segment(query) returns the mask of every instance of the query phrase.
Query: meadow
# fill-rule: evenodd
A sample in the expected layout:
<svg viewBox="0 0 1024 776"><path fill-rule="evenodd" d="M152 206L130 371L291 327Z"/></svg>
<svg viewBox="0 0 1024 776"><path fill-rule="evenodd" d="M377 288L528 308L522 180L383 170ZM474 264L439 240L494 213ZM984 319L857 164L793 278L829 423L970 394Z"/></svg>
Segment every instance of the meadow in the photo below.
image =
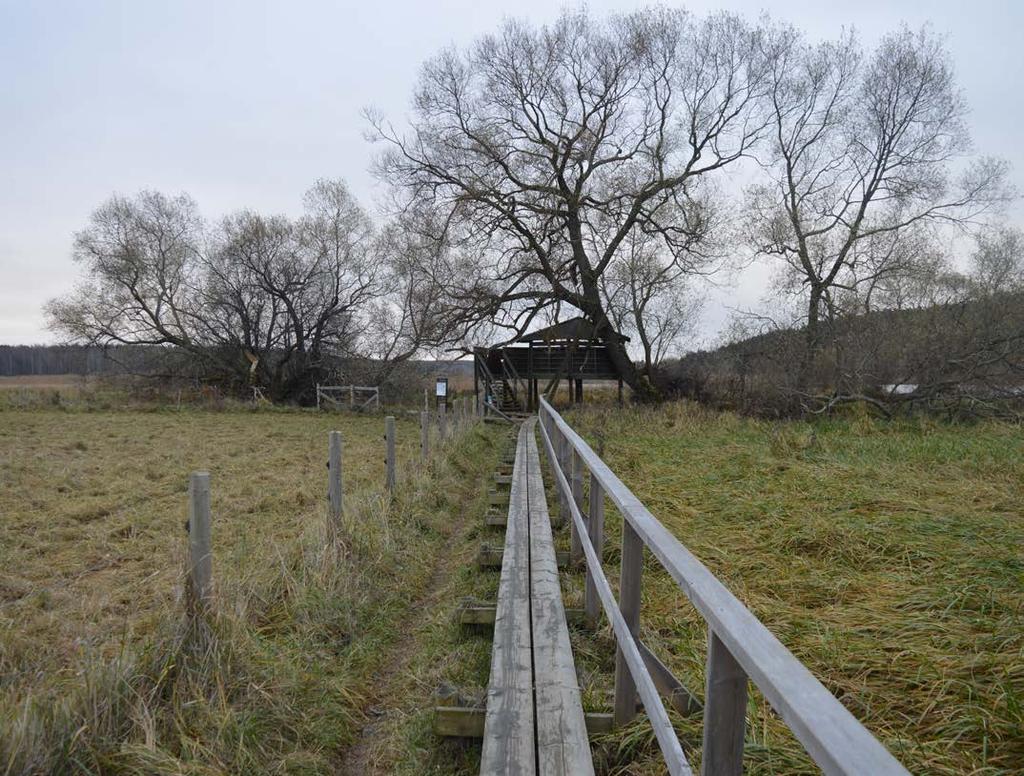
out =
<svg viewBox="0 0 1024 776"><path fill-rule="evenodd" d="M1011 774L1024 770L1024 437L1019 426L994 423L951 425L927 420L880 422L864 416L811 424L764 422L705 410L685 403L652 410L575 412L568 416L635 493L912 772L936 774ZM691 689L702 695L706 635L699 617L657 563L648 558L643 603L643 636ZM814 773L818 771L758 693L752 693L748 711L747 771L751 773ZM627 772L658 772L651 739L639 730L612 739L613 747L632 747L637 757ZM582 662L609 669L605 650L590 647L580 638ZM683 739L699 747L700 721L679 719ZM614 517L607 556L614 580L620 521Z"/></svg>
<svg viewBox="0 0 1024 776"><path fill-rule="evenodd" d="M418 465L418 427L411 419L398 420L400 488L394 501L383 497L382 418L271 409L87 410L66 397L0 412L0 759L2 773L325 773L470 774L479 769L479 742L439 739L431 730L437 697L478 702L488 677L490 629L458 624L460 603L494 601L499 573L474 564L480 545L501 545L500 530L483 525L488 480L509 433L502 427L475 426L426 469ZM913 773L1008 775L1024 770L1024 440L1018 426L996 423L953 425L922 419L884 422L861 416L809 423L758 421L675 402L651 409L593 405L565 414L645 503ZM649 556L644 573L642 637L699 698L703 693L706 630L681 592ZM199 467L212 472L217 617L199 647L181 622L187 473ZM745 772L755 774L816 773L816 769L759 693L750 693ZM586 709L609 711L615 647L606 622L595 630L570 626ZM658 748L643 719L592 741L601 774L661 774ZM326 432L337 427L345 436L346 523L340 547L328 547L324 538ZM616 588L620 520L609 503L604 569ZM700 763L700 719L675 716L674 722L695 766ZM567 607L581 606L582 573L562 575Z"/></svg>
<svg viewBox="0 0 1024 776"><path fill-rule="evenodd" d="M384 495L383 417L269 410L67 410L56 406L0 412L0 773L325 772L333 769L362 726L366 694L374 684L387 645L395 641L456 522L464 500L483 495L483 476L464 476L487 463L492 440L482 428L455 444L452 456L439 456L429 471L419 464L419 422L400 415L397 426L399 489L393 501ZM188 473L199 468L211 472L216 617L198 647L182 616ZM345 530L337 547L328 548L325 540L327 431L341 429L344 438Z"/></svg>

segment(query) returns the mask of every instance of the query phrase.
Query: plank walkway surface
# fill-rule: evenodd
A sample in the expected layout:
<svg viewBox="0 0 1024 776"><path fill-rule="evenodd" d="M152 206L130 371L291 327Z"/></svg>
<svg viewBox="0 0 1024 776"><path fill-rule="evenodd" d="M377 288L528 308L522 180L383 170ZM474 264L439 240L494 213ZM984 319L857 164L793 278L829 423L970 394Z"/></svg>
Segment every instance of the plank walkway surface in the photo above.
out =
<svg viewBox="0 0 1024 776"><path fill-rule="evenodd" d="M535 434L536 419L529 419L520 428L510 490L508 516L496 612L481 766L481 774L590 774L594 772L558 576L558 571Z"/></svg>

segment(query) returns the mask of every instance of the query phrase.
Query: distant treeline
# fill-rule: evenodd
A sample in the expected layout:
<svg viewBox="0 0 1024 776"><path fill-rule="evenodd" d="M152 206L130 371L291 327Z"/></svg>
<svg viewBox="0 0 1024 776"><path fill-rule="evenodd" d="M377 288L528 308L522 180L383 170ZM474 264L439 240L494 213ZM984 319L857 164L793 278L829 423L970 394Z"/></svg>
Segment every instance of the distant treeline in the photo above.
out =
<svg viewBox="0 0 1024 776"><path fill-rule="evenodd" d="M84 375L114 375L146 373L155 361L153 356L162 350L153 346L130 346L108 347L81 345L0 345L0 376L45 375L77 374Z"/></svg>
<svg viewBox="0 0 1024 776"><path fill-rule="evenodd" d="M867 402L887 413L903 408L936 408L955 415L1018 414L1024 401L1024 293L1002 293L983 298L902 310L883 310L826 321L828 346L818 349L813 360L807 361L806 328L768 328L714 350L695 352L661 365L661 378L667 393L687 396L720 407L763 416L788 416L824 412L842 403Z"/></svg>
<svg viewBox="0 0 1024 776"><path fill-rule="evenodd" d="M0 345L0 377L11 377L30 375L83 375L112 376L127 375L218 384L217 380L204 372L203 362L184 351L169 346L137 345L100 346L88 345ZM447 361L409 360L403 368L383 382L388 385L412 379L416 381L438 375L472 377L472 361ZM332 381L374 383L382 362L351 359L328 358L330 373L335 377Z"/></svg>

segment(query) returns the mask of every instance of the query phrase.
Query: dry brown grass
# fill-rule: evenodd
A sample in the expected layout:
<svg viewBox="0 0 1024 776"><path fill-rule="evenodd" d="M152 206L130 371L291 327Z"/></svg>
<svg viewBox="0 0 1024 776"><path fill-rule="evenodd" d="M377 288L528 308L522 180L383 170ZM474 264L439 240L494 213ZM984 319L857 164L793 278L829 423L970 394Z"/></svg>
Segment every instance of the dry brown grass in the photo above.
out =
<svg viewBox="0 0 1024 776"><path fill-rule="evenodd" d="M327 431L338 426L344 433L346 486L354 495L379 491L383 476L382 418L308 413L121 413L3 412L0 416L0 621L10 636L6 648L24 660L23 670L52 672L75 664L76 657L99 646L119 650L125 633L146 636L179 595L185 536L187 476L190 470L207 469L212 476L216 576L238 582L278 559L259 556L253 549L280 545L284 553L323 509ZM410 422L399 423L400 457L410 461L418 444L418 429Z"/></svg>
<svg viewBox="0 0 1024 776"><path fill-rule="evenodd" d="M332 770L361 725L363 702L392 643L402 635L416 591L424 584L451 531L449 514L483 491L479 471L488 467L490 436L481 429L470 433L428 472L418 466L418 423L398 419L400 488L395 501L383 497L383 420L377 417L290 412L70 412L39 410L0 413L0 773L207 773L322 772ZM217 617L201 634L182 626L181 589L187 473L201 467L212 472ZM346 523L340 548L332 549L324 542L326 431L337 427L345 437Z"/></svg>
<svg viewBox="0 0 1024 776"><path fill-rule="evenodd" d="M633 491L913 772L940 774L1009 774L1024 771L1024 438L1018 425L947 426L926 421L886 424L861 418L816 425L758 422L678 404L655 410L577 412L570 420L594 442L603 441L606 460ZM702 695L705 630L699 617L666 574L649 558L644 585L643 634L688 686ZM815 773L815 767L758 693L749 702L746 769L751 773ZM600 747L610 773L657 773L660 757L644 725L610 736ZM612 646L606 627L595 640L579 638L577 661L596 683L607 682ZM619 519L610 508L609 578L617 579ZM678 720L680 732L699 763L700 720Z"/></svg>

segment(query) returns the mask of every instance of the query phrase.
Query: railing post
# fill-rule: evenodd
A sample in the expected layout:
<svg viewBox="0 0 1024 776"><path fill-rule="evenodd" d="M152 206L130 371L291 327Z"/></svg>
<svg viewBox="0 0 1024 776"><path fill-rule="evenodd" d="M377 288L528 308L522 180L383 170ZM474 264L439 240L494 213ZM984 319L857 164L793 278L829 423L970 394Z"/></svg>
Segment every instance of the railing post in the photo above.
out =
<svg viewBox="0 0 1024 776"><path fill-rule="evenodd" d="M626 623L634 637L638 635L640 618L643 553L643 542L624 515L623 519L619 600L619 608ZM635 683L621 649L618 647L616 657L614 711L613 720L616 726L627 724L636 716L637 695Z"/></svg>
<svg viewBox="0 0 1024 776"><path fill-rule="evenodd" d="M447 403L442 403L439 408L438 412L439 434L439 441L442 445L446 440L448 435L447 422Z"/></svg>
<svg viewBox="0 0 1024 776"><path fill-rule="evenodd" d="M328 482L329 514L328 530L330 536L335 537L339 535L343 506L342 459L342 434L338 431L330 431L329 437Z"/></svg>
<svg viewBox="0 0 1024 776"><path fill-rule="evenodd" d="M394 494L396 477L395 472L395 418L388 415L385 419L386 461L386 486L389 493Z"/></svg>
<svg viewBox="0 0 1024 776"><path fill-rule="evenodd" d="M425 464L429 459L429 446L430 442L429 440L430 420L428 411L425 410L420 412L421 438L421 459Z"/></svg>
<svg viewBox="0 0 1024 776"><path fill-rule="evenodd" d="M561 430L559 429L556 434L557 442L557 463L555 463L568 480L569 475L568 450L568 442ZM568 506L568 495L559 487L559 517L561 522L571 521Z"/></svg>
<svg viewBox="0 0 1024 776"><path fill-rule="evenodd" d="M703 721L702 776L741 776L744 744L747 698L747 675L709 625L706 671L706 687L704 716Z"/></svg>
<svg viewBox="0 0 1024 776"><path fill-rule="evenodd" d="M350 410L355 410L355 388L354 384L349 385L350 399Z"/></svg>
<svg viewBox="0 0 1024 776"><path fill-rule="evenodd" d="M590 477L588 527L591 543L599 562L603 556L604 526L604 493L603 488L595 475L591 473ZM587 622L593 627L597 624L600 614L601 606L594 580L593 570L588 568L587 571L584 598L584 609Z"/></svg>
<svg viewBox="0 0 1024 776"><path fill-rule="evenodd" d="M573 501L582 514L583 508L583 464L582 459L575 449L571 449L569 453L571 457L571 477L570 481ZM571 528L570 539L570 564L575 565L583 558L582 540L574 520L569 515Z"/></svg>
<svg viewBox="0 0 1024 776"><path fill-rule="evenodd" d="M208 472L199 471L191 473L189 483L189 570L190 604L194 612L204 610L212 604L212 555L210 501L210 476Z"/></svg>

